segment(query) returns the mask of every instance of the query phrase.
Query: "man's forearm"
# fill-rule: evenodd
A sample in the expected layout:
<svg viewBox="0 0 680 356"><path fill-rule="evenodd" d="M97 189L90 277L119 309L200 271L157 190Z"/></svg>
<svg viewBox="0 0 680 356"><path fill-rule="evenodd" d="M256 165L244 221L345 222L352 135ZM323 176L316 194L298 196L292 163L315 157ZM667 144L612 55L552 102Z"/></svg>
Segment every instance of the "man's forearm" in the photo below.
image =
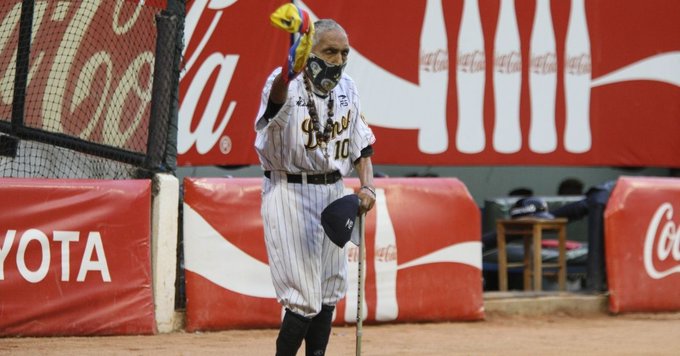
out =
<svg viewBox="0 0 680 356"><path fill-rule="evenodd" d="M373 170L372 163L370 157L361 157L358 161L355 167L362 186L368 186L373 188Z"/></svg>
<svg viewBox="0 0 680 356"><path fill-rule="evenodd" d="M358 192L358 196L360 200L360 213L363 214L372 209L375 203L376 193L373 183L373 170L370 157L362 157L356 162L355 166L361 183L361 187Z"/></svg>

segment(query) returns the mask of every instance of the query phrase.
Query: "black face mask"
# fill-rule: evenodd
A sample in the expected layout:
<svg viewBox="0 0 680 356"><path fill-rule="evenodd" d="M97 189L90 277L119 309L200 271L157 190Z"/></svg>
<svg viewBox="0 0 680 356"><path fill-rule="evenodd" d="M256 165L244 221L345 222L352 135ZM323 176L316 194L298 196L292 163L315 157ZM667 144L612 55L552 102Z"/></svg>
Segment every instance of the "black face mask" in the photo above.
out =
<svg viewBox="0 0 680 356"><path fill-rule="evenodd" d="M310 54L307 60L306 71L313 84L315 90L320 94L325 95L329 93L339 82L346 64L336 65L330 64L322 59L312 54Z"/></svg>

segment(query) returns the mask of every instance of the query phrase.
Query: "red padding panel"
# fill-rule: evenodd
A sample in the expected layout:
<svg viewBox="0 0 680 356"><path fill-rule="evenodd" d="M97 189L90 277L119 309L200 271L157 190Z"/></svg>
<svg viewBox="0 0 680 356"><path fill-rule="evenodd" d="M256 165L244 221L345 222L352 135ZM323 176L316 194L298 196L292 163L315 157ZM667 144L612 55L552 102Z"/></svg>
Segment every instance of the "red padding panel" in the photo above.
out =
<svg viewBox="0 0 680 356"><path fill-rule="evenodd" d="M150 217L151 205L150 180L120 180L114 181L90 180L0 179L0 228L0 335L28 335L33 336L76 335L150 334L155 332L154 307L151 285L150 240Z"/></svg>
<svg viewBox="0 0 680 356"><path fill-rule="evenodd" d="M405 322L459 320L475 320L483 318L481 275L481 228L479 211L464 185L456 179L409 178L405 179L376 179L378 198L375 208L368 214L366 224L365 305L365 322ZM276 300L266 256L260 212L261 179L185 178L184 235L188 331L259 327L279 327L282 310ZM357 247L349 243L346 248L350 260L348 296L337 305L334 323L340 324L356 322L357 268ZM359 184L358 179L345 179L346 186L356 189Z"/></svg>
<svg viewBox="0 0 680 356"><path fill-rule="evenodd" d="M622 177L618 181L605 211L605 232L606 262L610 295L610 311L615 313L634 311L680 311L680 231L678 227L680 220L676 213L680 208L680 179L660 178Z"/></svg>

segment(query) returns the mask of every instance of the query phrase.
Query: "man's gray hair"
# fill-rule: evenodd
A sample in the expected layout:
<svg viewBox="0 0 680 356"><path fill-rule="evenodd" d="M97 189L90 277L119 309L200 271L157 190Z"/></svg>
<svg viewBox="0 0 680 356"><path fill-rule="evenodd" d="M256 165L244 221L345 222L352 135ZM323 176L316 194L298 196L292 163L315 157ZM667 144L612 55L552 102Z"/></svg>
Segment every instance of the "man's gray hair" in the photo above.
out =
<svg viewBox="0 0 680 356"><path fill-rule="evenodd" d="M313 39L313 43L316 44L321 36L323 34L329 31L339 31L347 37L347 34L343 27L338 24L335 20L329 19L319 19L314 24L314 29L315 31Z"/></svg>

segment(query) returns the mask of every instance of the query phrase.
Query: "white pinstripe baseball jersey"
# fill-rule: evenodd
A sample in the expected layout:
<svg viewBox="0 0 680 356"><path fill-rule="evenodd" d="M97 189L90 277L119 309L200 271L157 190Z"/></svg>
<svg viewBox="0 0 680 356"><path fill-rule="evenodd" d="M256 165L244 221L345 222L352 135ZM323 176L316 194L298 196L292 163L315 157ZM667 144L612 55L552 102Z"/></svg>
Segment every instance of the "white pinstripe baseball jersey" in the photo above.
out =
<svg viewBox="0 0 680 356"><path fill-rule="evenodd" d="M303 84L303 74L290 81L287 101L265 128L258 130L255 145L263 170L282 171L292 173L317 173L338 170L346 177L352 170L354 161L359 158L362 149L374 143L376 137L361 116L359 96L353 80L344 73L341 79L332 92L334 100L334 129L328 144L329 159L325 158L312 133L311 120L307 110L308 95ZM255 122L265 113L272 83L281 68L277 68L269 77L262 93L260 109ZM327 118L327 99L313 95L322 128Z"/></svg>
<svg viewBox="0 0 680 356"><path fill-rule="evenodd" d="M345 295L347 287L347 258L344 251L326 237L320 222L321 211L330 203L344 195L342 179L332 184L308 184L287 182L287 174L315 174L339 170L344 177L352 171L354 161L360 157L361 150L376 141L373 133L361 117L359 98L354 82L345 74L332 92L334 100L334 129L328 144L328 158L324 157L324 152L318 147L307 108L308 95L301 75L289 83L287 100L267 125L258 129L257 122L265 112L273 80L279 72L280 67L269 77L263 90L260 108L255 124L257 134L255 145L263 169L270 172L270 178L264 178L261 211L270 269L278 301L285 307L300 315L312 317L320 311L322 304L334 305ZM322 127L326 121L328 108L326 99L314 96L315 103Z"/></svg>

